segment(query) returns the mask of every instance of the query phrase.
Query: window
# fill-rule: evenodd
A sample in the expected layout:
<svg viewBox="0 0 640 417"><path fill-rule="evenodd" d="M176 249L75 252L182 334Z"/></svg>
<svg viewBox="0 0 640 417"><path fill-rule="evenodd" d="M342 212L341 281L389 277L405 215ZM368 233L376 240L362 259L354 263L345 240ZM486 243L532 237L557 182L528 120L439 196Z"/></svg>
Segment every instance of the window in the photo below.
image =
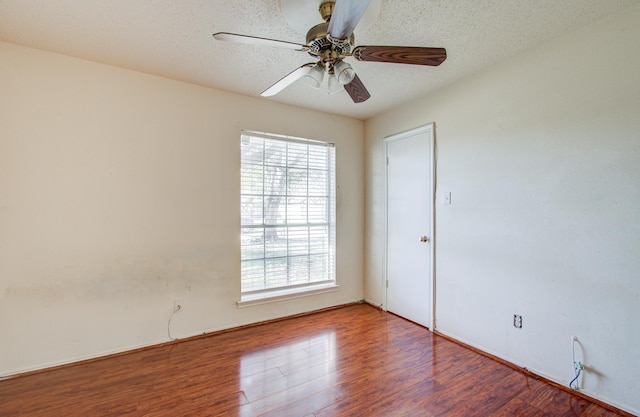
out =
<svg viewBox="0 0 640 417"><path fill-rule="evenodd" d="M335 284L335 149L332 144L302 139L249 132L243 132L241 138L241 287L243 300L268 297L298 290L310 290L319 286Z"/></svg>

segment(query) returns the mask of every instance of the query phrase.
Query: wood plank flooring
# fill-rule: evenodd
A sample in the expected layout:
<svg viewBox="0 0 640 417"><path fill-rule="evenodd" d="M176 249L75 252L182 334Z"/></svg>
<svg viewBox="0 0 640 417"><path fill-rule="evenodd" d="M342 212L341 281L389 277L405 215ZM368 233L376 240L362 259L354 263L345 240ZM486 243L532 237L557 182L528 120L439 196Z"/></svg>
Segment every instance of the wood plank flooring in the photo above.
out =
<svg viewBox="0 0 640 417"><path fill-rule="evenodd" d="M529 376L430 332L426 329L362 303L304 316L151 348L127 354L0 381L0 416L228 416L243 417L254 416L303 417L358 416L428 417L441 416L565 416L604 417L621 415Z"/></svg>

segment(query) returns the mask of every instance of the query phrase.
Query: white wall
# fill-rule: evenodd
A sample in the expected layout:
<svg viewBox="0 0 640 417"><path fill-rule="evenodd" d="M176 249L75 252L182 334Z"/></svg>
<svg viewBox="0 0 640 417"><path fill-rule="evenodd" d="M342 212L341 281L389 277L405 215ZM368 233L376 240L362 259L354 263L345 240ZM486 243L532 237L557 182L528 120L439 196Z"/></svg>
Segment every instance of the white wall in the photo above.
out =
<svg viewBox="0 0 640 417"><path fill-rule="evenodd" d="M640 5L624 13L534 49L433 94L365 122L366 152L365 297L373 302L383 303L382 274L384 210L382 148L383 137L431 122L436 122L437 162L436 243L437 330L566 385L573 376L570 336L576 335L583 345L578 355L588 369L583 381L584 392L635 413L640 413L638 374L640 370L640 139ZM519 330L512 326L513 313L523 314L524 326ZM452 192L452 206L443 206L442 192Z"/></svg>
<svg viewBox="0 0 640 417"><path fill-rule="evenodd" d="M299 109L8 44L0 42L0 376L170 340L166 327L176 299L184 308L172 318L171 336L183 337L360 300L363 295L363 122ZM241 128L336 142L338 198L337 274L340 291L295 300L238 309L240 264L239 239L239 145ZM332 133L327 129L318 130L316 126L333 126Z"/></svg>

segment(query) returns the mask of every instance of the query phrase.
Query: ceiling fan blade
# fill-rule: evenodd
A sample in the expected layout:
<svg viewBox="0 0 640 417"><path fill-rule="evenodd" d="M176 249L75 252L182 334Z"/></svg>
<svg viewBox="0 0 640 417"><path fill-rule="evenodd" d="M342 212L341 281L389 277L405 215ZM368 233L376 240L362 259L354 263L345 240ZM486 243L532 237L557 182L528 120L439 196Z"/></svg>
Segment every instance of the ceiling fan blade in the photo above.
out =
<svg viewBox="0 0 640 417"><path fill-rule="evenodd" d="M308 46L291 42L271 39L224 32L213 33L213 38L220 41L225 41L237 43L261 46L282 47L299 51L307 51L309 50Z"/></svg>
<svg viewBox="0 0 640 417"><path fill-rule="evenodd" d="M447 58L446 49L442 48L416 47L384 46L357 46L352 53L353 57L360 61L397 63L406 64L436 66L440 65Z"/></svg>
<svg viewBox="0 0 640 417"><path fill-rule="evenodd" d="M344 85L344 89L345 89L352 99L354 103L360 103L365 101L370 98L370 94L362 82L356 74L354 78L349 84Z"/></svg>
<svg viewBox="0 0 640 417"><path fill-rule="evenodd" d="M332 38L342 40L348 39L364 14L369 4L370 0L337 0L329 23L328 31Z"/></svg>
<svg viewBox="0 0 640 417"><path fill-rule="evenodd" d="M275 95L299 79L305 76L316 63L307 63L296 69L290 73L262 92L260 96L267 97Z"/></svg>

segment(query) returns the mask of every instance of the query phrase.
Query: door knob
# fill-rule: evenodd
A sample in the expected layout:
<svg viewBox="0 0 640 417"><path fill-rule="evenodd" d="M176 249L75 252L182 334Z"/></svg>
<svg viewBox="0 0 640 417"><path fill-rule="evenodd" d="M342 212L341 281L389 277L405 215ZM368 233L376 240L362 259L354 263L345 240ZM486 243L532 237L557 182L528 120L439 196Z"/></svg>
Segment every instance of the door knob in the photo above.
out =
<svg viewBox="0 0 640 417"><path fill-rule="evenodd" d="M420 238L420 242L428 242L429 240L429 238L427 236L423 236Z"/></svg>

